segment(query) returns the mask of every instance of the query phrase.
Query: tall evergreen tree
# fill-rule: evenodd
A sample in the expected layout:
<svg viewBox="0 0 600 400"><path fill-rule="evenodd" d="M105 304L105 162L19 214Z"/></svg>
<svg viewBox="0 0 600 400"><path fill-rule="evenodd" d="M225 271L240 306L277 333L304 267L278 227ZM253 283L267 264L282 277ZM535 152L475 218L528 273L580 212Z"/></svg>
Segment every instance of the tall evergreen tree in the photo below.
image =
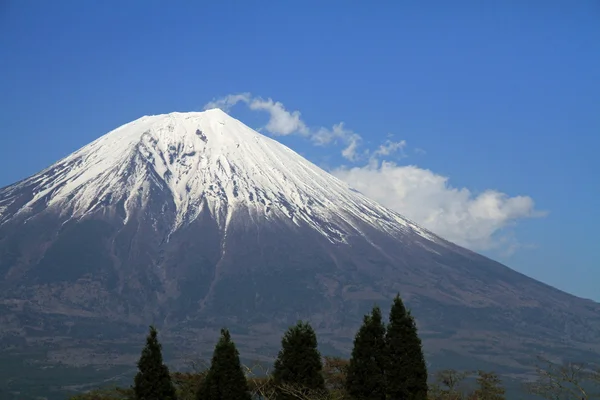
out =
<svg viewBox="0 0 600 400"><path fill-rule="evenodd" d="M294 326L290 327L283 337L281 342L282 347L274 364L274 369L273 376L274 382L279 388L283 385L289 385L307 392L323 391L325 389L324 380L322 373L323 366L321 356L317 348L317 337L312 327L307 323L300 321ZM277 398L282 399L289 398L285 394L279 391Z"/></svg>
<svg viewBox="0 0 600 400"><path fill-rule="evenodd" d="M359 400L386 400L385 365L386 356L385 353L385 327L382 321L382 315L380 309L376 305L373 309L370 315L365 315L363 324L359 329L355 337L350 361L347 370L346 389L351 398Z"/></svg>
<svg viewBox="0 0 600 400"><path fill-rule="evenodd" d="M136 400L176 400L176 392L171 380L168 368L163 362L162 353L162 347L157 338L157 332L154 326L150 326L150 331L147 337L145 346L142 351L141 356L137 364L139 370L134 379L134 395Z"/></svg>
<svg viewBox="0 0 600 400"><path fill-rule="evenodd" d="M415 321L409 310L406 309L399 295L396 295L391 308L386 335L387 360L386 371L387 394L389 400L425 400L427 396L427 370L422 348L422 344L417 332Z"/></svg>
<svg viewBox="0 0 600 400"><path fill-rule="evenodd" d="M251 398L246 378L242 370L239 358L239 354L228 330L222 328L220 339L216 345L208 372L198 392L198 400L250 400Z"/></svg>

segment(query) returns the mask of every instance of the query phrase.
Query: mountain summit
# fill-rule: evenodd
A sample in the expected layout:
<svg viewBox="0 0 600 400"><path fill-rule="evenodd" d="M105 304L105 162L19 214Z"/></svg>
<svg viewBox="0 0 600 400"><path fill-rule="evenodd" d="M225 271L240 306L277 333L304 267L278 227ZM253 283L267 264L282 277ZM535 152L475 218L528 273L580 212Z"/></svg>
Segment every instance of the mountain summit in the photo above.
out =
<svg viewBox="0 0 600 400"><path fill-rule="evenodd" d="M399 291L417 319L431 368L446 367L528 371L534 354L541 352L577 359L600 354L600 304L572 296L527 277L499 263L448 242L369 199L283 145L255 131L218 109L202 112L146 116L115 129L39 173L0 190L0 307L2 311L1 339L16 353L31 345L54 349L48 359L68 363L108 363L98 354L106 354L106 348L133 349L149 323L159 324L166 338L186 354L226 324L236 336L243 356L248 358L273 356L283 329L301 319L310 320L328 351L348 354L354 334L363 316L375 302L385 306Z"/></svg>
<svg viewBox="0 0 600 400"><path fill-rule="evenodd" d="M68 217L67 221L82 218L97 211L109 209L122 214L124 225L132 215L146 208L153 193L160 193L163 205L154 218L164 220L171 233L195 221L204 210L215 220L221 230L226 231L232 218L249 218L254 221L280 219L297 226L308 225L322 234L327 241L344 243L346 235L361 235L360 224L366 222L374 228L396 233L408 230L434 241L434 236L399 215L393 213L351 189L344 183L316 166L278 142L260 134L218 109L202 112L146 116L118 128L79 150L40 173L0 192L0 225L12 219L34 214L42 208Z"/></svg>

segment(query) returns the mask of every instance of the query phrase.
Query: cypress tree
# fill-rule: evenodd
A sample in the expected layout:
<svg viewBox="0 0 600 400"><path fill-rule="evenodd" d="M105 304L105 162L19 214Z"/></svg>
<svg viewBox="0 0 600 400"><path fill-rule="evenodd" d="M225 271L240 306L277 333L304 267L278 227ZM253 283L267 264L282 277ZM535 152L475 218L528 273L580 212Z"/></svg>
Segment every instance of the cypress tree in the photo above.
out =
<svg viewBox="0 0 600 400"><path fill-rule="evenodd" d="M406 309L399 295L396 295L391 308L386 335L386 343L388 360L386 370L387 393L390 400L427 400L427 370L422 348L422 344L417 332L415 321L409 310Z"/></svg>
<svg viewBox="0 0 600 400"><path fill-rule="evenodd" d="M246 378L242 370L239 358L239 354L228 330L222 329L220 338L215 347L210 367L197 395L198 400L250 400L251 398Z"/></svg>
<svg viewBox="0 0 600 400"><path fill-rule="evenodd" d="M382 321L382 315L380 309L376 305L373 309L370 315L365 315L362 325L355 336L353 349L347 371L346 389L351 398L359 400L386 400L385 365L386 356L385 351L385 327Z"/></svg>
<svg viewBox="0 0 600 400"><path fill-rule="evenodd" d="M300 321L294 326L290 327L283 337L281 343L282 347L274 364L273 377L275 385L279 388L283 385L290 385L306 394L310 392L317 392L325 390L324 379L322 373L322 363L321 356L317 348L317 338L313 329L310 324ZM286 399L290 396L287 396L279 389L277 399Z"/></svg>
<svg viewBox="0 0 600 400"><path fill-rule="evenodd" d="M162 347L157 338L157 332L154 326L150 326L150 331L147 337L145 346L142 351L141 356L137 364L139 370L134 379L134 395L136 400L176 400L176 392L171 380L168 368L163 362L162 353Z"/></svg>

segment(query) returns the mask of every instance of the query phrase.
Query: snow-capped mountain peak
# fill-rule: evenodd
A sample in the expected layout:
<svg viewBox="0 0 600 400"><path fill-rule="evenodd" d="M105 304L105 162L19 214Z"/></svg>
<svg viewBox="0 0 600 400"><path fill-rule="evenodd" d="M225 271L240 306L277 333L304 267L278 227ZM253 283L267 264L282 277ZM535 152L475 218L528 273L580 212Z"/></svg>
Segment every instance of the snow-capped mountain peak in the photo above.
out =
<svg viewBox="0 0 600 400"><path fill-rule="evenodd" d="M348 185L314 165L284 145L255 131L219 109L212 109L203 112L173 113L143 117L119 127L87 145L38 174L16 184L0 190L0 225L15 217L31 218L40 208L57 211L70 218L80 218L106 207L122 207L125 215L122 222L127 223L132 212L144 206L156 189L169 195L163 211L172 214L171 232L194 221L206 208L223 230L241 209L254 220L278 218L297 225L308 224L334 242L344 242L347 235L361 233L360 223L366 221L379 229L398 234L398 226L434 241L434 236L399 215L388 210L351 189Z"/></svg>
<svg viewBox="0 0 600 400"><path fill-rule="evenodd" d="M155 322L164 326L186 355L224 325L236 329L246 352L263 358L265 349L277 349L277 338L267 333L282 330L299 319L308 320L338 349L346 348L372 304L385 304L399 292L419 317L420 328L441 357L443 348L460 349L460 357L488 365L490 360L523 371L531 365L524 356L534 348L556 357L600 354L600 305L578 299L526 277L498 263L443 240L371 200L276 141L262 135L219 110L201 112L145 116L116 129L29 178L0 190L0 304L4 323L0 325L0 336L29 347L28 331L38 338L40 326L46 336L64 338L54 346L56 361L73 351L94 356L107 347L98 341L99 336L137 347L140 330ZM500 339L482 356L480 339L487 336ZM465 340L473 337L475 346L464 346ZM522 347L513 338L522 337Z"/></svg>

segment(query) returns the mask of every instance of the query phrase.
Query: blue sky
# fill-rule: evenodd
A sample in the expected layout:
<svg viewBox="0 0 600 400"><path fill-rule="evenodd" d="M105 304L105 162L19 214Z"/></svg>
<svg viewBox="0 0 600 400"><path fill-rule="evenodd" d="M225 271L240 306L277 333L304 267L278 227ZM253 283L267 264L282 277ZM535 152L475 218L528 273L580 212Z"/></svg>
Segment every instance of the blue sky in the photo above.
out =
<svg viewBox="0 0 600 400"><path fill-rule="evenodd" d="M269 134L382 202L451 239L490 256L526 274L577 295L600 300L600 233L600 178L600 4L596 1L426 1L418 2L278 1L248 2L80 1L4 0L0 4L0 187L28 176L118 126L143 115L203 109L209 102L223 105L233 93L246 96L228 111L249 125ZM355 140L352 160L341 154Z"/></svg>

